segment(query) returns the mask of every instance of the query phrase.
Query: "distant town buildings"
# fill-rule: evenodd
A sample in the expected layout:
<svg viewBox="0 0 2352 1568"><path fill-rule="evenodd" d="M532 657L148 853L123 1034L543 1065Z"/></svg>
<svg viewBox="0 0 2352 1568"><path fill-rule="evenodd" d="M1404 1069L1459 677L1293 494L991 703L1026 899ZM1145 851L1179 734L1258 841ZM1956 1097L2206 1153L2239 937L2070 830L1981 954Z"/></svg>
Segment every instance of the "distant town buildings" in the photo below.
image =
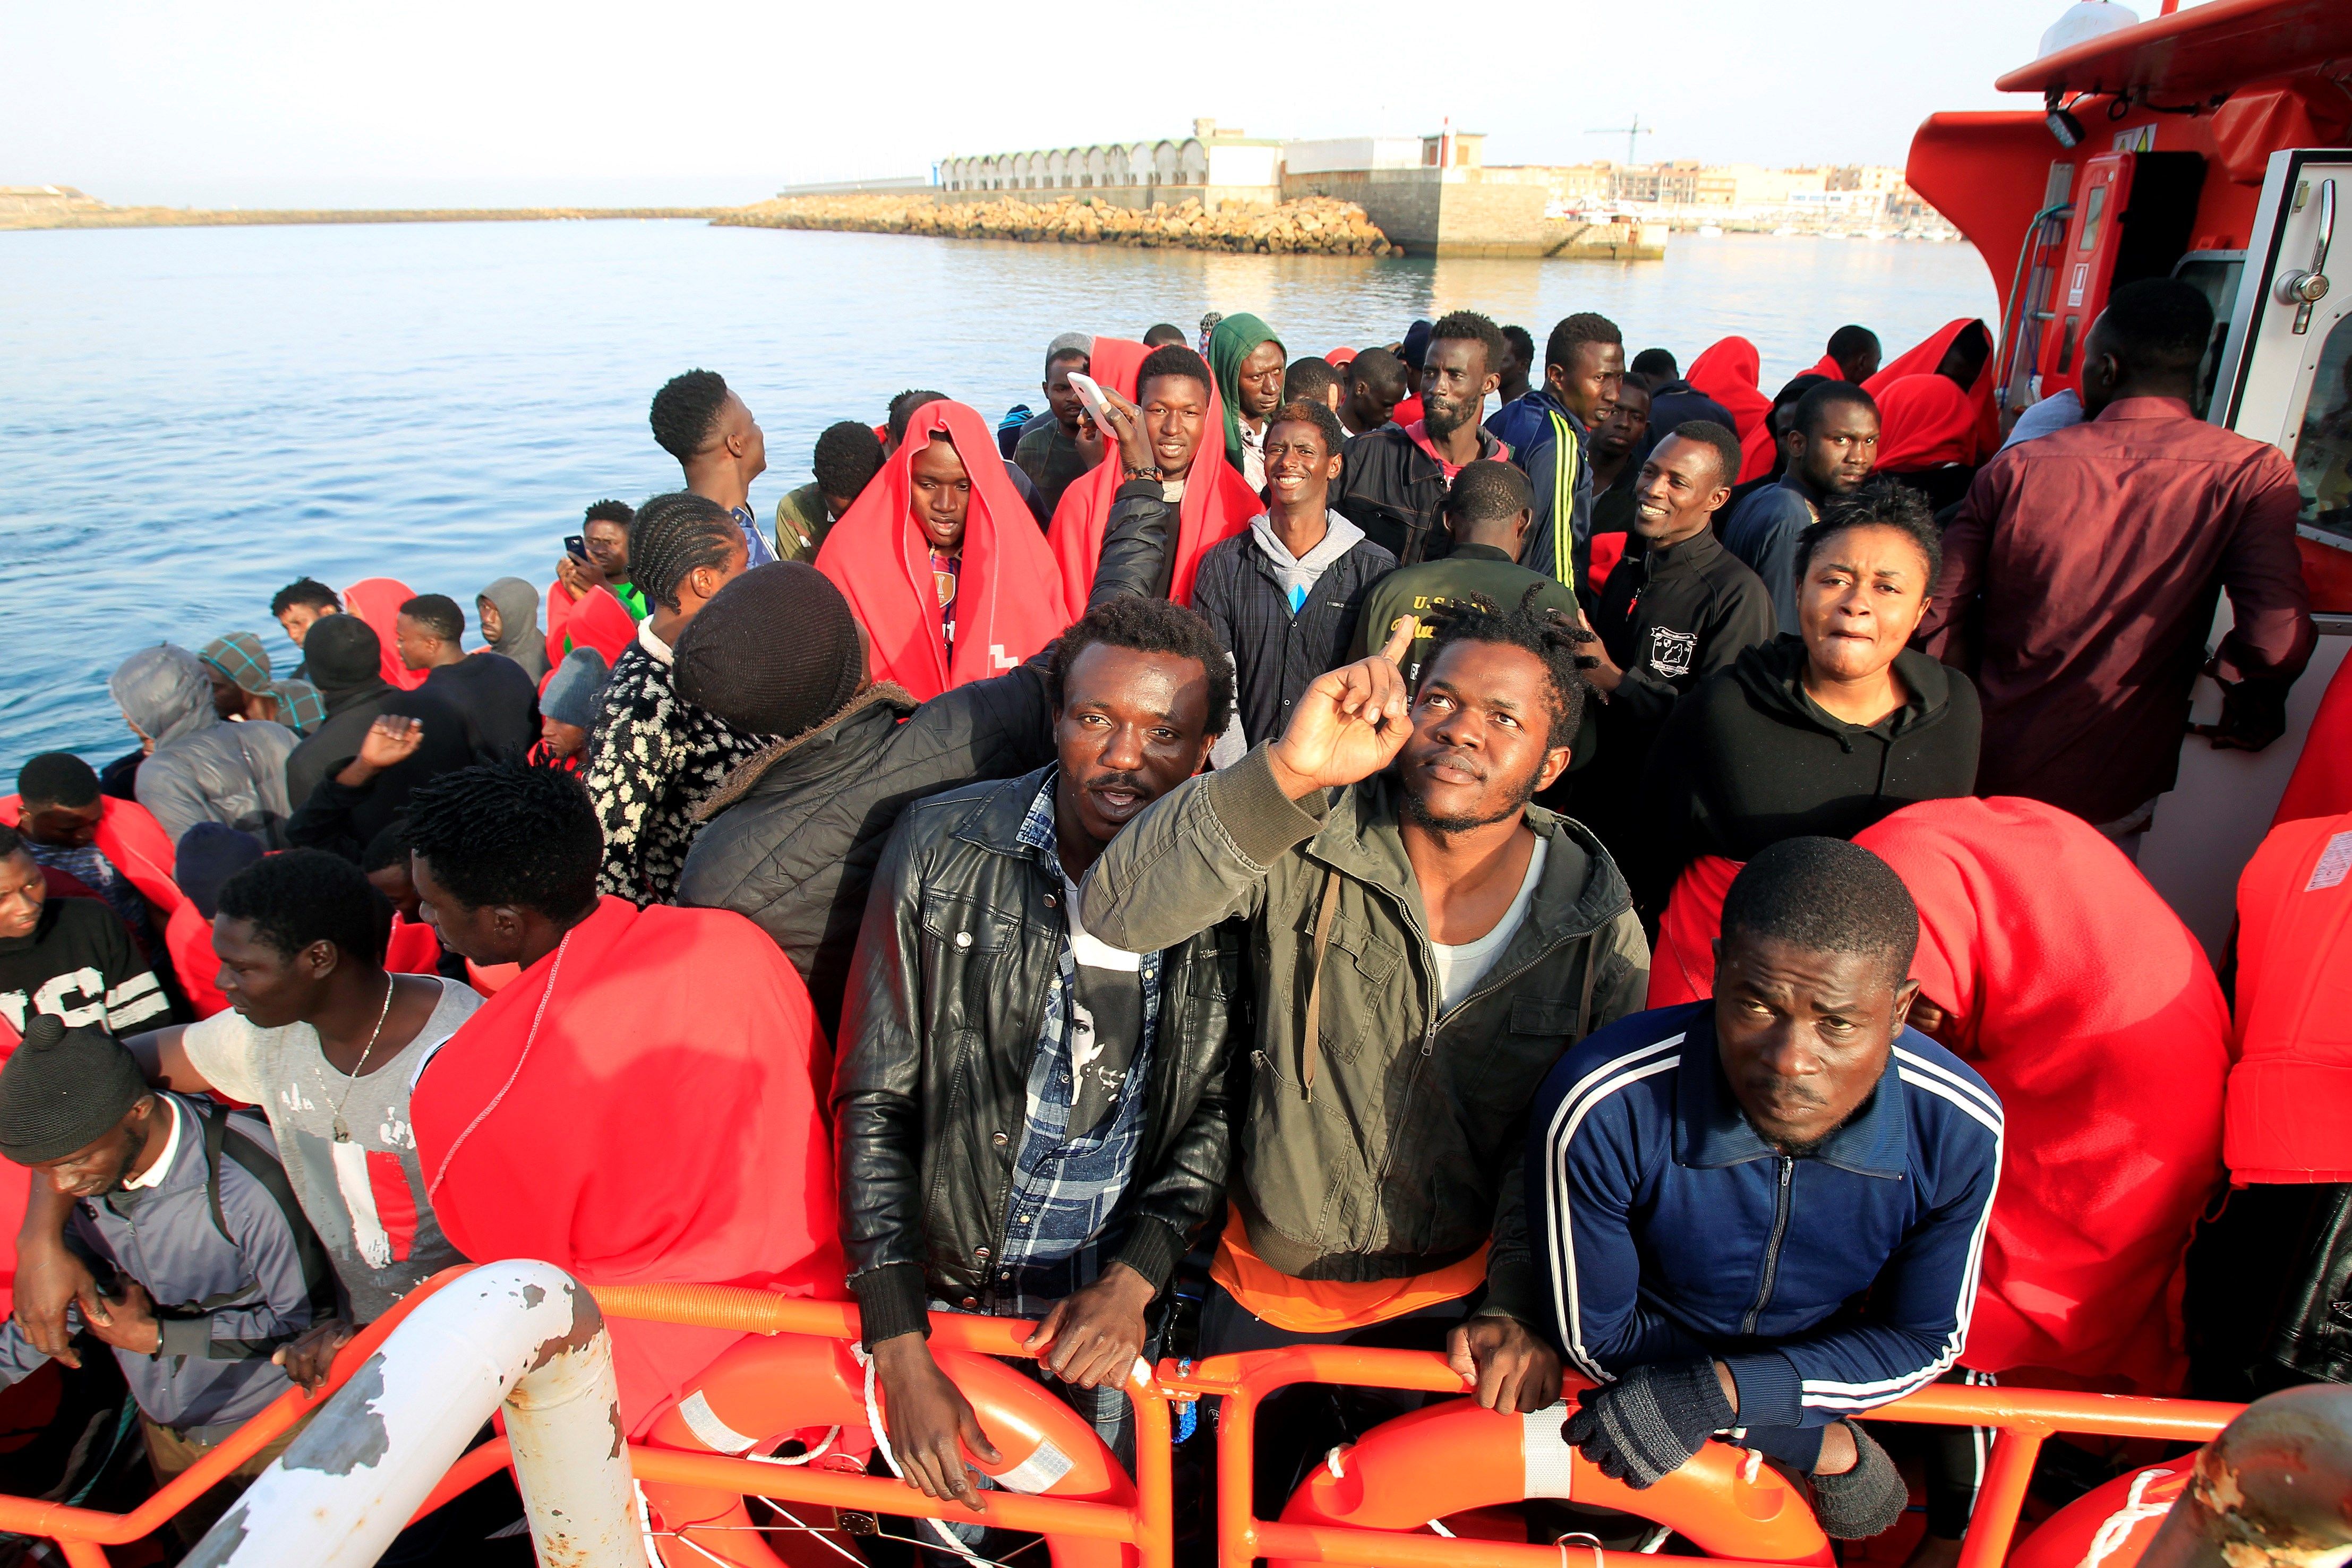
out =
<svg viewBox="0 0 2352 1568"><path fill-rule="evenodd" d="M1867 164L1773 169L1748 163L1712 164L1691 161L1496 166L1485 163L1485 136L1448 128L1428 136L1279 141L1259 138L1202 118L1189 137L949 157L935 165L934 186L952 194L1086 193L1117 206L1197 200L1213 211L1228 204L1267 205L1306 194L1359 201L1388 230L1415 249L1526 248L1530 223L1564 221L1939 238L1956 237L1949 226L1908 187L1899 168ZM1479 211L1476 230L1511 236L1488 242L1444 233L1439 207Z"/></svg>

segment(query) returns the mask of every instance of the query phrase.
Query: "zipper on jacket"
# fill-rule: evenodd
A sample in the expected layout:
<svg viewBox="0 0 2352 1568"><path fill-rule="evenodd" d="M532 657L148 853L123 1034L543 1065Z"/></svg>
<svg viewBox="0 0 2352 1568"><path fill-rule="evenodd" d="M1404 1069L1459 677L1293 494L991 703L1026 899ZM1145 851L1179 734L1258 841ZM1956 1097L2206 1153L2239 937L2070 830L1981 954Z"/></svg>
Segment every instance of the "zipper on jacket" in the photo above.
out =
<svg viewBox="0 0 2352 1568"><path fill-rule="evenodd" d="M1756 1333L1760 1312L1769 1302L1775 1286L1779 1256L1787 1230L1791 1204L1791 1187L1794 1160L1784 1155L1779 1156L1779 1171L1774 1219L1766 1251L1763 1275L1757 1300L1742 1322L1741 1334L1748 1335Z"/></svg>

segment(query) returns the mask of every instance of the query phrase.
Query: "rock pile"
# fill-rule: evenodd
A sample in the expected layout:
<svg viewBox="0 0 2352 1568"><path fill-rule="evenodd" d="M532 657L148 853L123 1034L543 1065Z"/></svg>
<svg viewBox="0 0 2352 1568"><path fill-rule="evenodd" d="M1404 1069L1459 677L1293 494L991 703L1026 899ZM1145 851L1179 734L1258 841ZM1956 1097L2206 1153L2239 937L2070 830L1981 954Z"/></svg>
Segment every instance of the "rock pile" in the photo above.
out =
<svg viewBox="0 0 2352 1568"><path fill-rule="evenodd" d="M1307 198L1268 207L1229 205L1212 213L1196 199L1139 209L1118 206L1092 196L1066 196L1044 204L1012 199L938 203L926 193L784 197L716 215L714 224L796 229L924 235L942 236L1239 252L1382 256L1400 253L1358 205L1328 198Z"/></svg>

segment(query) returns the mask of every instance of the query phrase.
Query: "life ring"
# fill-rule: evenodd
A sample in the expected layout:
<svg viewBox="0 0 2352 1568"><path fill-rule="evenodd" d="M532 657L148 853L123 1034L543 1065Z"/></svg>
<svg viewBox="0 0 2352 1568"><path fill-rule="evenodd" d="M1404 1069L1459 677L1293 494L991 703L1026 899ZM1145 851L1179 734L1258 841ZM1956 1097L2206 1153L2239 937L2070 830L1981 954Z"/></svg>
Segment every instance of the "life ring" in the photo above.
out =
<svg viewBox="0 0 2352 1568"><path fill-rule="evenodd" d="M847 1342L804 1335L747 1337L714 1362L658 1420L646 1439L654 1446L742 1457L811 1428L866 1427L866 1377ZM1134 1507L1136 1486L1088 1424L1046 1389L1000 1361L971 1353L935 1347L933 1357L971 1403L1003 1464L971 1464L1008 1490ZM815 1535L794 1531L771 1537L753 1529L743 1496L705 1489L646 1484L643 1489L657 1533L655 1543L668 1568L780 1568L843 1561ZM1135 1549L1110 1541L1047 1536L1055 1568L1135 1568Z"/></svg>
<svg viewBox="0 0 2352 1568"><path fill-rule="evenodd" d="M1801 1490L1775 1470L1725 1443L1708 1442L1692 1460L1649 1489L1637 1490L1607 1477L1560 1437L1565 1404L1524 1416L1488 1411L1466 1397L1423 1408L1375 1427L1359 1444L1339 1449L1294 1495L1282 1513L1282 1521L1420 1531L1447 1516L1538 1498L1565 1500L1624 1511L1672 1528L1714 1557L1797 1564L1830 1564L1832 1549Z"/></svg>
<svg viewBox="0 0 2352 1568"><path fill-rule="evenodd" d="M2015 1547L2009 1559L2010 1568L2133 1568L2153 1539L2170 1507L2185 1492L2192 1478L2197 1456L2189 1455L2119 1477L2095 1489L2053 1514Z"/></svg>

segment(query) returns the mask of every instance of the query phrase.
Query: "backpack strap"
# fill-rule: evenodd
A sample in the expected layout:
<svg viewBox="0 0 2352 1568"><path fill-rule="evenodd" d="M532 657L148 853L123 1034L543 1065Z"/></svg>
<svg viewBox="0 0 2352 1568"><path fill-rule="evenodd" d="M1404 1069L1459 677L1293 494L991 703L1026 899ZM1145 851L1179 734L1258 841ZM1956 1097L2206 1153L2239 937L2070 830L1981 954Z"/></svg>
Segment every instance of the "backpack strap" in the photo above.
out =
<svg viewBox="0 0 2352 1568"><path fill-rule="evenodd" d="M303 1211L280 1163L248 1136L226 1137L233 1113L213 1102L201 1102L206 1159L207 1195L213 1221L226 1240L236 1241L226 1224L221 1198L221 1159L224 1153L268 1191L279 1209L293 1239L315 1324L337 1314L336 1277L331 1260ZM246 1291L228 1292L196 1304L194 1311L205 1314L239 1301L254 1287L249 1283Z"/></svg>

